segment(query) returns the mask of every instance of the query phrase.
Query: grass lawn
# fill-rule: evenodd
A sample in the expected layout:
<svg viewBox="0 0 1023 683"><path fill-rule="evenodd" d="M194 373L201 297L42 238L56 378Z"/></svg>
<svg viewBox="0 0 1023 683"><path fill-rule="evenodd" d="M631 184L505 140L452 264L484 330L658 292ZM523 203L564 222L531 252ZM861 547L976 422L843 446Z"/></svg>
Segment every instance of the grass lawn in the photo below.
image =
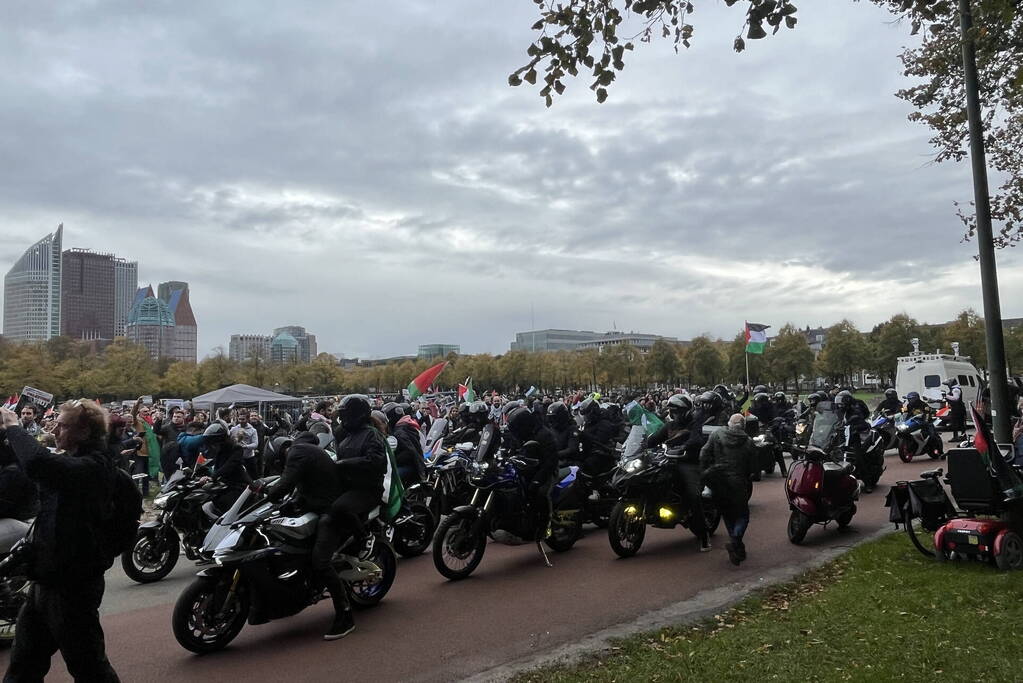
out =
<svg viewBox="0 0 1023 683"><path fill-rule="evenodd" d="M731 610L699 624L667 629L617 642L612 651L573 667L537 670L520 676L518 681L804 681L885 681L890 680L1023 681L1023 573L1004 573L986 565L963 562L939 565L916 553L903 533L859 546L841 558L792 582L747 598Z"/></svg>

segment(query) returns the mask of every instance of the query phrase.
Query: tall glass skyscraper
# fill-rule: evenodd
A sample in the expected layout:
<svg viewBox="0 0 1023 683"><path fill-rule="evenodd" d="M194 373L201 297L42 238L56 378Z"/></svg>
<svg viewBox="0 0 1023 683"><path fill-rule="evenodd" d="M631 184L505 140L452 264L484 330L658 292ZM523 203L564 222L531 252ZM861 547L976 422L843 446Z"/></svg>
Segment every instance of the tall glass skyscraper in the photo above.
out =
<svg viewBox="0 0 1023 683"><path fill-rule="evenodd" d="M126 326L128 315L131 309L138 286L138 262L118 258L114 258L114 276L115 280L114 295L114 337L126 337Z"/></svg>
<svg viewBox="0 0 1023 683"><path fill-rule="evenodd" d="M4 282L4 309L3 334L5 338L15 341L44 341L61 334L61 287L63 227L61 223L56 230L30 247L7 273Z"/></svg>

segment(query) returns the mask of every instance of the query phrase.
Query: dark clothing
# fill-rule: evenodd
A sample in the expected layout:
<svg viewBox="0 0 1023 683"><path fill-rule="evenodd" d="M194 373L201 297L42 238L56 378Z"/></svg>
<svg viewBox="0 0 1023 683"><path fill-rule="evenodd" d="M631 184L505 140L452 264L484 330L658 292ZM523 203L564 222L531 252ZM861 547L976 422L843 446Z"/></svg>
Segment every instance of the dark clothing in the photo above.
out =
<svg viewBox="0 0 1023 683"><path fill-rule="evenodd" d="M98 611L104 591L103 576L95 576L70 588L33 584L18 616L15 639L4 683L40 683L49 671L52 655L59 650L74 681L113 682L119 681L105 654L104 636L99 618Z"/></svg>
<svg viewBox="0 0 1023 683"><path fill-rule="evenodd" d="M25 522L37 516L40 506L38 489L35 483L26 476L17 463L12 463L0 469L0 519L14 519Z"/></svg>
<svg viewBox="0 0 1023 683"><path fill-rule="evenodd" d="M401 473L403 484L407 487L415 483L421 482L425 477L425 462L418 430L412 424L405 423L394 426L393 434L398 443L394 451L396 463Z"/></svg>
<svg viewBox="0 0 1023 683"><path fill-rule="evenodd" d="M342 492L337 466L325 450L316 445L297 440L290 448L283 474L268 491L268 495L271 500L279 500L294 489L299 499L299 505L302 510L320 513L325 513Z"/></svg>
<svg viewBox="0 0 1023 683"><path fill-rule="evenodd" d="M113 559L102 549L97 531L105 502L110 500L113 484L114 465L103 445L82 444L74 454L54 454L19 427L9 427L7 431L8 440L19 460L25 474L39 486L40 506L34 527L29 577L43 584L63 586L79 584L102 578L104 571L112 565Z"/></svg>
<svg viewBox="0 0 1023 683"><path fill-rule="evenodd" d="M551 430L555 437L558 450L558 455L559 463L574 465L580 462L579 440L578 431L574 423L571 423L563 428L550 427Z"/></svg>
<svg viewBox="0 0 1023 683"><path fill-rule="evenodd" d="M383 478L387 469L387 457L386 445L382 435L367 424L347 433L340 429L334 434L338 443L337 448L338 466L340 475L342 488L347 491L360 490L376 494L378 502L383 498Z"/></svg>
<svg viewBox="0 0 1023 683"><path fill-rule="evenodd" d="M243 464L243 449L237 444L227 442L219 447L212 461L213 471L212 480L232 484L240 484L247 485L251 484L252 480Z"/></svg>
<svg viewBox="0 0 1023 683"><path fill-rule="evenodd" d="M481 433L481 429L475 425L469 424L458 428L450 432L446 441L449 445L453 446L460 443L470 442L474 445L478 443Z"/></svg>
<svg viewBox="0 0 1023 683"><path fill-rule="evenodd" d="M746 502L750 475L754 468L755 453L752 441L742 428L724 428L713 433L700 451L700 469L703 480L709 485L718 504Z"/></svg>
<svg viewBox="0 0 1023 683"><path fill-rule="evenodd" d="M184 423L179 426L168 421L162 425L158 432L157 431L160 441L160 458L161 470L167 479L178 469L177 461L181 457L180 448L180 444L177 438L179 434L184 433L185 429Z"/></svg>
<svg viewBox="0 0 1023 683"><path fill-rule="evenodd" d="M601 415L598 419L587 422L578 434L583 460L583 471L589 475L596 475L610 470L614 465L613 440L618 431L612 421Z"/></svg>
<svg viewBox="0 0 1023 683"><path fill-rule="evenodd" d="M749 409L749 413L759 419L761 425L769 425L776 415L776 413L774 405L768 402L755 402Z"/></svg>
<svg viewBox="0 0 1023 683"><path fill-rule="evenodd" d="M878 404L875 413L897 413L902 411L903 404L901 400L897 398L886 398Z"/></svg>
<svg viewBox="0 0 1023 683"><path fill-rule="evenodd" d="M534 483L545 484L553 478L558 469L558 453L557 440L553 431L546 427L542 427L523 445L523 451L526 457L537 460L537 465L530 475L531 479Z"/></svg>

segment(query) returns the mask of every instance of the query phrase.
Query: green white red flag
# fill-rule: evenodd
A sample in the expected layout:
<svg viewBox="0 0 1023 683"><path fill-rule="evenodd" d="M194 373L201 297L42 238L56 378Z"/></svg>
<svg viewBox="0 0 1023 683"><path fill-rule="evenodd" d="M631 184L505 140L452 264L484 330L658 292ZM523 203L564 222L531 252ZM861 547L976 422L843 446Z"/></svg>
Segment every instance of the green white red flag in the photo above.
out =
<svg viewBox="0 0 1023 683"><path fill-rule="evenodd" d="M745 329L746 353L759 354L763 354L767 341L766 330L771 326L752 323L745 322Z"/></svg>
<svg viewBox="0 0 1023 683"><path fill-rule="evenodd" d="M407 388L411 399L414 400L425 393L444 369L447 365L447 361L443 361L427 369L410 382Z"/></svg>
<svg viewBox="0 0 1023 683"><path fill-rule="evenodd" d="M473 402L477 399L476 394L473 388L472 377L467 377L464 384L460 384L458 388L458 396L460 400L467 402Z"/></svg>

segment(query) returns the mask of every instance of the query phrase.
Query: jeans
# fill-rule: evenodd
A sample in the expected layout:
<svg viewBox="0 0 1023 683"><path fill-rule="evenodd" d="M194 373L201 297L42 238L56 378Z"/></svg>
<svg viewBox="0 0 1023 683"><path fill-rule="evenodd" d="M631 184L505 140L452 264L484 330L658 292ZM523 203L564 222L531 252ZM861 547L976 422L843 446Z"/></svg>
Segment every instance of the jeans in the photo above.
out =
<svg viewBox="0 0 1023 683"><path fill-rule="evenodd" d="M150 477L148 476L149 468L149 457L147 456L136 454L133 458L133 467L132 474L144 474L147 476L142 480L142 496L149 496L149 491Z"/></svg>
<svg viewBox="0 0 1023 683"><path fill-rule="evenodd" d="M748 502L744 502L721 506L722 517L729 534L734 540L741 543L748 526L750 518L750 513Z"/></svg>
<svg viewBox="0 0 1023 683"><path fill-rule="evenodd" d="M78 681L115 682L120 680L106 657L104 639L98 613L104 590L104 579L100 577L77 583L72 587L32 584L27 600L18 616L15 639L4 683L41 682L49 671L52 655L59 650L71 675Z"/></svg>

